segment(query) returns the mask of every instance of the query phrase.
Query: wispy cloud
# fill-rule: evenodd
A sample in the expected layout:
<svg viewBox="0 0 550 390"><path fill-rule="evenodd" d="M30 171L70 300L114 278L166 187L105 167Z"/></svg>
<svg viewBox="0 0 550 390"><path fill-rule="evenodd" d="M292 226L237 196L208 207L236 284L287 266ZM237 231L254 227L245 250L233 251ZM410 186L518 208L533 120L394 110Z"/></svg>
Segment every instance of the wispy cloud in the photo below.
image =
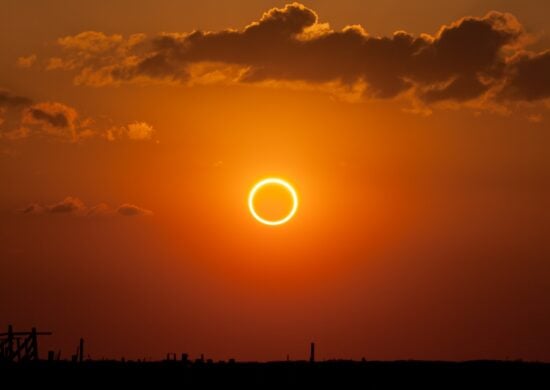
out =
<svg viewBox="0 0 550 390"><path fill-rule="evenodd" d="M121 215L126 216L135 216L152 215L151 211L132 204L123 204L117 208L117 212Z"/></svg>
<svg viewBox="0 0 550 390"><path fill-rule="evenodd" d="M81 217L121 216L125 217L140 216L152 216L153 212L144 208L132 204L126 203L114 208L105 203L100 203L93 206L88 206L78 197L68 196L61 201L49 204L42 204L34 202L22 208L17 210L19 213L29 215L67 215Z"/></svg>
<svg viewBox="0 0 550 390"><path fill-rule="evenodd" d="M22 56L17 58L16 65L20 68L31 68L35 63L37 59L37 55L36 54L32 54L28 56Z"/></svg>

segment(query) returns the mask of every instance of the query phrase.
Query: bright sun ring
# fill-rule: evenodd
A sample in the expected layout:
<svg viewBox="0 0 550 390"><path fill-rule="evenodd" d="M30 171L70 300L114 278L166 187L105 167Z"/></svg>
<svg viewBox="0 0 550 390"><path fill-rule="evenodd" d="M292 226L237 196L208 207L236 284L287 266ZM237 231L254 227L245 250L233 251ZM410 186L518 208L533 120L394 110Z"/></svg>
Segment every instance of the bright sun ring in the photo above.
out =
<svg viewBox="0 0 550 390"><path fill-rule="evenodd" d="M298 207L298 197L296 192L294 188L287 182L279 178L267 178L262 180L255 185L250 192L248 199L248 203L249 209L254 218L260 222L264 224L274 226L283 224L290 220L294 215ZM293 200L293 205L291 210L284 218L277 220L267 220L259 216L256 211L254 207L254 198L258 190L264 186L271 184L280 185L286 189L290 194Z"/></svg>

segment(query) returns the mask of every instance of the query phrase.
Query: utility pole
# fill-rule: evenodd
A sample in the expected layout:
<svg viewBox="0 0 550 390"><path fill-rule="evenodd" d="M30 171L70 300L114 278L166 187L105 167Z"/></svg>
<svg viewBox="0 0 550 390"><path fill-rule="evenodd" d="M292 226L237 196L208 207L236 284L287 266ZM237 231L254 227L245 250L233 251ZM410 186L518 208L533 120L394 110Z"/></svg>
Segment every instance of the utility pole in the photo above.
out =
<svg viewBox="0 0 550 390"><path fill-rule="evenodd" d="M80 363L82 363L84 358L84 339L82 338L80 338L79 349L79 355L78 359Z"/></svg>

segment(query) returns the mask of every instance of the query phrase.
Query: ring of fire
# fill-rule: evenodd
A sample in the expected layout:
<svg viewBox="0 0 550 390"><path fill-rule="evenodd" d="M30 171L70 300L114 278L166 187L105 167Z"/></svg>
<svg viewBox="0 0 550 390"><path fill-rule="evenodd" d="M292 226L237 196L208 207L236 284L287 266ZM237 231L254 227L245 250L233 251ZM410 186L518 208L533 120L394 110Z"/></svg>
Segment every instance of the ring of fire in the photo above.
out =
<svg viewBox="0 0 550 390"><path fill-rule="evenodd" d="M287 182L279 178L267 178L263 180L254 185L249 194L248 201L249 209L253 217L258 221L264 224L274 226L283 224L289 221L293 217L297 210L298 206L298 197L296 192L294 188ZM293 203L292 208L288 214L283 218L276 220L269 220L265 219L258 215L254 207L254 198L257 192L261 188L266 185L274 185L272 184L281 186L285 188L290 194L292 198Z"/></svg>

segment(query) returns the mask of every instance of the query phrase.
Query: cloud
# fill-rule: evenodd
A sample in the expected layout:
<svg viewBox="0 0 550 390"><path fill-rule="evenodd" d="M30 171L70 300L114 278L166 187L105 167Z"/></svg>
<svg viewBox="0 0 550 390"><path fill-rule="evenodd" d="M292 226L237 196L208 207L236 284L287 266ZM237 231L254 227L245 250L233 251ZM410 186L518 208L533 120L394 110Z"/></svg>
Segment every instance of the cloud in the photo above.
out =
<svg viewBox="0 0 550 390"><path fill-rule="evenodd" d="M21 122L21 113L32 104L32 100L26 97L13 94L8 91L0 89L0 140L7 140L11 141L23 139L28 137L30 133L30 129Z"/></svg>
<svg viewBox="0 0 550 390"><path fill-rule="evenodd" d="M145 122L137 122L137 121L124 126L115 126L110 128L105 132L105 136L109 141L113 141L126 138L131 140L138 141L150 140L154 132L153 127L149 124Z"/></svg>
<svg viewBox="0 0 550 390"><path fill-rule="evenodd" d="M62 200L62 201L47 205L42 205L38 203L32 203L27 206L23 208L18 210L21 214L55 214L78 215L82 216L86 214L87 210L86 205L78 198L69 196Z"/></svg>
<svg viewBox="0 0 550 390"><path fill-rule="evenodd" d="M73 107L57 102L42 102L30 106L24 109L21 119L21 124L27 128L32 128L35 134L56 137L71 142L76 142L92 135L89 130L85 127L86 121L81 121L78 112Z"/></svg>
<svg viewBox="0 0 550 390"><path fill-rule="evenodd" d="M46 207L46 209L49 213L58 214L82 214L86 212L86 207L80 199L69 196L60 202L51 205Z"/></svg>
<svg viewBox="0 0 550 390"><path fill-rule="evenodd" d="M525 101L532 101L550 98L550 50L540 53L533 53L525 52L521 53L511 60L508 66L509 76L501 93L502 98L507 99Z"/></svg>
<svg viewBox="0 0 550 390"><path fill-rule="evenodd" d="M78 115L75 109L64 104L55 102L45 102L36 104L28 108L25 112L23 122L27 124L36 124L45 125L49 127L60 129L67 128L74 128Z"/></svg>
<svg viewBox="0 0 550 390"><path fill-rule="evenodd" d="M134 55L138 54L146 36L142 34L134 34L125 39L119 34L109 35L102 32L92 31L85 31L75 35L59 38L57 44L64 50L61 56L48 58L46 69L51 70L79 71L74 80L75 84L83 84L99 86L110 84L114 81L111 75L118 66L128 66L134 62Z"/></svg>
<svg viewBox="0 0 550 390"><path fill-rule="evenodd" d="M36 54L31 54L33 55L19 57L17 58L16 65L20 68L31 68L34 64L36 62L37 58Z"/></svg>
<svg viewBox="0 0 550 390"><path fill-rule="evenodd" d="M114 208L105 203L100 203L93 206L87 206L83 201L76 197L68 196L61 201L51 204L44 205L37 203L32 203L25 207L17 210L20 214L35 215L57 215L68 215L82 217L122 216L149 216L153 215L152 211L130 204L126 203Z"/></svg>
<svg viewBox="0 0 550 390"><path fill-rule="evenodd" d="M0 140L14 141L24 139L33 136L48 137L75 143L90 138L96 137L105 138L111 141L119 139L127 139L141 141L151 140L154 130L151 125L142 121L136 121L126 126L113 126L112 122L88 117L82 117L75 108L61 102L41 102L35 103L29 98L12 94L4 90L0 90Z"/></svg>
<svg viewBox="0 0 550 390"><path fill-rule="evenodd" d="M24 139L28 137L30 137L29 136L31 132L29 128L24 126L20 126L7 131L0 132L0 139L10 140L11 141Z"/></svg>
<svg viewBox="0 0 550 390"><path fill-rule="evenodd" d="M100 203L96 205L89 208L88 207L87 215L90 216L111 216L115 214L115 210L112 209L108 204L104 203Z"/></svg>
<svg viewBox="0 0 550 390"><path fill-rule="evenodd" d="M26 106L32 103L31 99L21 96L14 95L4 90L0 90L0 108L14 108Z"/></svg>
<svg viewBox="0 0 550 390"><path fill-rule="evenodd" d="M121 43L123 39L121 35L116 35L108 36L104 33L92 31L86 31L73 36L67 36L58 40L58 44L66 49L73 49L91 52L106 52L116 47Z"/></svg>
<svg viewBox="0 0 550 390"><path fill-rule="evenodd" d="M153 127L145 122L135 122L127 125L128 131L128 137L133 140L147 140L151 138L153 131Z"/></svg>
<svg viewBox="0 0 550 390"><path fill-rule="evenodd" d="M531 114L527 116L527 120L530 122L535 123L539 123L543 122L544 119L542 115L538 114Z"/></svg>
<svg viewBox="0 0 550 390"><path fill-rule="evenodd" d="M21 212L19 213L28 214L41 214L45 211L44 207L37 203L32 203L27 206L17 211Z"/></svg>
<svg viewBox="0 0 550 390"><path fill-rule="evenodd" d="M152 212L149 210L147 210L131 204L124 204L120 206L117 209L118 214L122 215L123 216L143 216L152 215Z"/></svg>
<svg viewBox="0 0 550 390"><path fill-rule="evenodd" d="M26 138L34 134L49 135L73 141L78 140L85 130L81 128L77 111L73 108L67 105L57 102L45 102L35 103L29 98L12 94L6 91L0 91L0 113L6 114L7 119L3 119L0 124L2 131L0 131L0 139L11 140L18 140ZM10 126L2 126L6 121Z"/></svg>
<svg viewBox="0 0 550 390"><path fill-rule="evenodd" d="M537 101L548 97L548 53L529 53L517 58L518 53L523 52L527 36L522 26L512 14L493 11L482 17L466 17L442 27L434 35L422 34L417 37L401 30L388 37L371 36L360 25L350 25L336 32L326 23L321 23L315 12L299 3L292 3L280 8L273 8L262 15L260 19L239 30L225 30L214 32L164 33L151 37L133 35L128 38L90 31L62 38L58 42L64 51L63 56L53 58L61 68L76 72L74 83L96 86L111 84L161 82L191 84L195 82L217 82L253 84L292 83L314 86L325 85L347 90L360 90L361 97L386 99L408 96L426 105L447 101L461 103L479 99L502 103L511 100ZM542 78L542 83L531 82L538 77Z"/></svg>

